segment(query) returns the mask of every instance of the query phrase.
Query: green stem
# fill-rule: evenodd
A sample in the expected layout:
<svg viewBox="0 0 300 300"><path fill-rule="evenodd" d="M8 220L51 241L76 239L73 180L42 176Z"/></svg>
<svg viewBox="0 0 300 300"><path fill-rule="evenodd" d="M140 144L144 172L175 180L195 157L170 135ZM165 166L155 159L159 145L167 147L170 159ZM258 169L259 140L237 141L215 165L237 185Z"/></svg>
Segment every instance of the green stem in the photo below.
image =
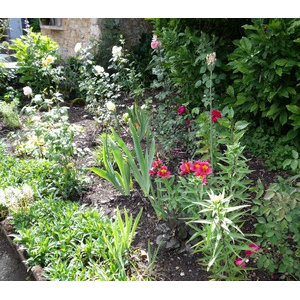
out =
<svg viewBox="0 0 300 300"><path fill-rule="evenodd" d="M213 132L212 115L212 70L210 70L210 149L211 165L212 171L211 176L213 177L214 166L213 163Z"/></svg>

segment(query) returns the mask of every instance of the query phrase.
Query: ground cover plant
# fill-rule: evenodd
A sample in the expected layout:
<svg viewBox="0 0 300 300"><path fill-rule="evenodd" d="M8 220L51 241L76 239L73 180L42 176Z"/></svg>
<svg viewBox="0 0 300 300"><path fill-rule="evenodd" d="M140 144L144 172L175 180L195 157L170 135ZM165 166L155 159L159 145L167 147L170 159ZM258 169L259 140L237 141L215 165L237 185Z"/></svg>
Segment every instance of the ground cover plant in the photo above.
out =
<svg viewBox="0 0 300 300"><path fill-rule="evenodd" d="M299 104L297 96L297 53L299 20L272 19L246 20L242 23L223 20L232 30L223 37L208 21L177 19L150 19L154 27L152 40L143 39L143 61L136 62L137 56L130 52L123 37L113 37L113 44L107 51L107 44L96 41L75 44L75 56L63 62L58 55L58 45L48 37L29 29L8 48L15 53L19 66L12 81L9 74L1 71L0 120L1 129L0 166L0 218L18 244L24 249L30 269L40 268L45 279L53 280L299 280L299 151L297 119ZM105 48L105 55L99 60L99 51ZM2 86L3 78L7 77L7 86Z"/></svg>

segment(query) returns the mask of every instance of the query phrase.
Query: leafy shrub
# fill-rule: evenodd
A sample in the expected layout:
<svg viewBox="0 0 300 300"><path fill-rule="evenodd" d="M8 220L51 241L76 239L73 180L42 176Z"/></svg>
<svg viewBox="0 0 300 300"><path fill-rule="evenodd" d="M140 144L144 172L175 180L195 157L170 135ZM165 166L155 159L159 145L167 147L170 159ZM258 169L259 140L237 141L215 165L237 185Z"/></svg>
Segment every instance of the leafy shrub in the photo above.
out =
<svg viewBox="0 0 300 300"><path fill-rule="evenodd" d="M15 56L17 59L18 65L17 74L21 74L20 81L26 85L30 85L33 90L38 93L43 91L45 89L50 89L50 87L57 88L59 83L62 79L62 67L54 67L55 60L59 59L58 58L57 50L59 45L47 36L45 36L40 33L35 33L30 30L28 30L26 35L24 35L17 39L13 40L13 44L8 48L15 51Z"/></svg>
<svg viewBox="0 0 300 300"><path fill-rule="evenodd" d="M20 213L15 215L13 221L17 231L15 241L24 245L29 257L27 261L30 267L39 265L45 268L45 276L51 280L129 280L135 278L131 274L135 272L131 268L131 257L133 253L131 246L141 214L141 211L135 220L124 211L124 221L122 220L120 211L118 209L116 215L116 220L112 221L100 214L95 210L89 209L81 210L77 203L67 202L50 199L52 198L39 201L32 205L27 213Z"/></svg>
<svg viewBox="0 0 300 300"><path fill-rule="evenodd" d="M253 24L243 26L246 32L245 37L235 43L237 47L229 57L230 61L229 65L233 72L234 85L227 88L228 97L225 102L231 104L239 113L266 119L272 120L277 129L285 125L291 125L286 128L297 130L300 128L300 121L299 90L298 83L300 78L299 59L300 48L299 44L300 24L299 19L253 19Z"/></svg>
<svg viewBox="0 0 300 300"><path fill-rule="evenodd" d="M299 229L300 203L300 184L296 182L299 178L299 174L286 180L278 176L278 183L271 184L265 193L263 199L259 199L264 193L263 185L258 181L261 192L257 195L257 199L253 201L255 205L252 208L251 212L257 216L256 232L259 236L258 241L267 249L258 260L257 264L259 268L265 268L272 274L278 272L285 278L290 276L298 280L300 277L300 233Z"/></svg>
<svg viewBox="0 0 300 300"><path fill-rule="evenodd" d="M14 102L8 103L0 101L0 115L2 115L5 125L9 127L10 128L16 128L21 126L21 124L18 113L16 108L16 104Z"/></svg>
<svg viewBox="0 0 300 300"><path fill-rule="evenodd" d="M288 135L282 135L281 132L272 127L262 126L257 127L253 126L248 132L247 136L245 136L243 140L243 144L246 145L248 151L253 154L260 158L265 164L269 170L274 170L285 169L293 171L297 171L300 167L299 160L299 155L298 150L300 146L298 141L296 138L296 132L291 131Z"/></svg>

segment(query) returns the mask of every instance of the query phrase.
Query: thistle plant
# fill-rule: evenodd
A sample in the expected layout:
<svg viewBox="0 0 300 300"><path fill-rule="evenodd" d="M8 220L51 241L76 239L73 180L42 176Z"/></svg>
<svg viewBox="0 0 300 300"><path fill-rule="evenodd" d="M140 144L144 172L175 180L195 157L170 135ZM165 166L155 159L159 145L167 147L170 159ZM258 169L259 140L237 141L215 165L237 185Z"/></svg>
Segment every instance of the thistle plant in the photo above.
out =
<svg viewBox="0 0 300 300"><path fill-rule="evenodd" d="M231 196L225 198L225 190L220 194L216 196L212 190L208 195L210 199L199 202L194 202L194 205L199 206L202 208L199 212L198 217L187 223L197 232L191 237L190 241L200 237L202 238L198 243L194 245L195 251L203 253L203 258L199 261L207 267L207 271L212 271L212 279L231 280L243 279L246 276L241 267L235 264L235 258L240 256L239 251L248 249L245 242L247 239L237 224L241 222L241 217L246 213L241 210L249 205L242 205L234 207L230 205ZM201 224L201 227L196 226L195 224Z"/></svg>
<svg viewBox="0 0 300 300"><path fill-rule="evenodd" d="M206 55L206 61L209 71L210 71L209 90L209 95L210 115L210 154L212 169L213 167L213 123L212 125L213 119L212 120L213 115L213 111L212 94L212 74L215 66L216 58L216 53L214 52ZM213 175L213 169L212 171L212 177Z"/></svg>

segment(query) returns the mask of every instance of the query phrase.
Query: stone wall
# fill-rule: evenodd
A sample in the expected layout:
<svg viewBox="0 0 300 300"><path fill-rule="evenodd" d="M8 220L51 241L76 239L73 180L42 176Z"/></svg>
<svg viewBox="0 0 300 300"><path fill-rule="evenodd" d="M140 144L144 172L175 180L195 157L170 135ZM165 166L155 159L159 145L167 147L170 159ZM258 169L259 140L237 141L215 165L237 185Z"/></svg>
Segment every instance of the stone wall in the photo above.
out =
<svg viewBox="0 0 300 300"><path fill-rule="evenodd" d="M102 36L102 30L104 30L105 19L101 18L62 18L62 27L45 26L41 26L41 30L42 34L47 35L59 44L60 48L60 54L65 58L75 54L74 49L76 43L81 42L83 45L89 42L90 39L96 39L101 40ZM126 40L126 45L130 47L138 42L142 33L147 32L151 33L152 28L150 23L144 19L138 18L125 18L123 19L114 19L115 24L116 24Z"/></svg>
<svg viewBox="0 0 300 300"><path fill-rule="evenodd" d="M46 26L41 26L41 33L50 37L59 44L60 48L59 51L63 58L71 56L75 54L74 49L77 42L87 43L90 39L94 38L98 39L100 35L100 28L98 23L98 19L88 18L62 18L62 27Z"/></svg>

